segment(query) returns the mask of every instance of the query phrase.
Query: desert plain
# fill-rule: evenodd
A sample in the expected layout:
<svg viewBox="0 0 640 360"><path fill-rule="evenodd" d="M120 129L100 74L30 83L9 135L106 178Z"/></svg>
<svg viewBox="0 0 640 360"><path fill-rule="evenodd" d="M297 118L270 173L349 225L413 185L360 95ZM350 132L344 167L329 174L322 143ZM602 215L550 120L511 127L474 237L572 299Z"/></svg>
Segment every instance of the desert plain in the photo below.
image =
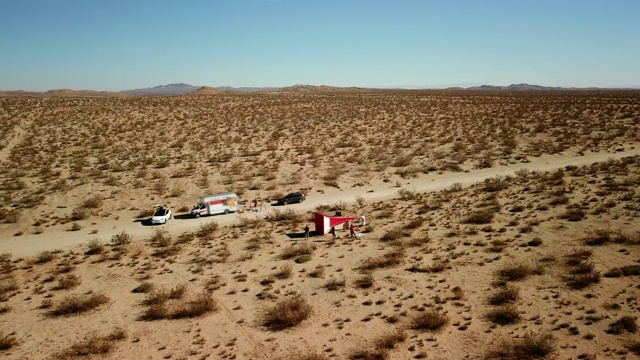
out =
<svg viewBox="0 0 640 360"><path fill-rule="evenodd" d="M640 358L639 318L640 272L640 91L556 91L384 90L294 87L267 93L235 94L204 90L181 96L132 96L65 91L41 94L1 94L0 108L0 358L7 359L627 359ZM235 191L248 207L257 202L262 210L194 219L187 215L200 196ZM305 224L313 227L314 212L366 217L367 223L355 240L339 227L337 236L312 234L308 241L301 236ZM150 226L148 220L156 203L169 207L175 215L166 225ZM273 206L272 201L294 190L308 195L302 204Z"/></svg>

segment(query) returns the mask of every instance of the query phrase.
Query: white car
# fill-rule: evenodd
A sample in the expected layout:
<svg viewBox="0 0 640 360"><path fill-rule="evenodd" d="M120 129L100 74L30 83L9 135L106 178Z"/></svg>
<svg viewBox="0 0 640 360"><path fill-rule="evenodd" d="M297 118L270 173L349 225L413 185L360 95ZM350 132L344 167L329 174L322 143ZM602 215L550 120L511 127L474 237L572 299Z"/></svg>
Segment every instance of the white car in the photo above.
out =
<svg viewBox="0 0 640 360"><path fill-rule="evenodd" d="M160 207L154 214L151 219L151 223L154 224L164 224L171 218L172 214L170 210L166 208L162 207Z"/></svg>

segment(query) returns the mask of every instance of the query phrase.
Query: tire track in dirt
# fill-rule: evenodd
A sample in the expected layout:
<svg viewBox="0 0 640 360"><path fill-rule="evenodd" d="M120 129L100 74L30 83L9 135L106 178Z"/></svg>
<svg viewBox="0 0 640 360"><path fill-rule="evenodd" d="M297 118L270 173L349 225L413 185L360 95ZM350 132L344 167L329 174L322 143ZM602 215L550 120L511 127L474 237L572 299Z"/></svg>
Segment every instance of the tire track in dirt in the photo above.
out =
<svg viewBox="0 0 640 360"><path fill-rule="evenodd" d="M357 187L340 190L327 189L326 194L309 196L305 202L286 207L301 212L311 211L318 206L337 202L354 203L357 196L361 196L368 202L389 200L398 197L398 190L402 188L422 193L443 190L457 183L466 186L481 182L488 178L499 176L514 175L516 171L523 169L534 171L547 171L563 168L569 165L582 166L630 156L640 155L640 145L636 144L625 151L588 153L579 156L574 154L551 155L533 159L530 163L520 163L466 172L440 175L434 174L422 178L407 181L400 187L390 185ZM108 244L113 235L125 231L136 241L150 237L156 227L143 225L136 221L125 222L114 220L109 220L97 224L98 235L89 235L79 232L60 231L0 239L0 253L8 252L18 257L34 255L41 251L58 249L69 250L96 238ZM227 226L240 223L242 217L264 217L274 210L268 205L265 212L213 216L196 219L174 219L162 226L172 235L177 236L187 231L195 231L203 224L214 221L220 226Z"/></svg>

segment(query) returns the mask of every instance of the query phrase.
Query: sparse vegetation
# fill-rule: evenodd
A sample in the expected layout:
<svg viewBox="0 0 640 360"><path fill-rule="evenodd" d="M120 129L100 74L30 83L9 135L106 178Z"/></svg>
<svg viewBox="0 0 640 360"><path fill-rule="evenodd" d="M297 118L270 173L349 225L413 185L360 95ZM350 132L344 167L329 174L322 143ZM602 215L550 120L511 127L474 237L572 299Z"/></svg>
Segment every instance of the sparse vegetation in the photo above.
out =
<svg viewBox="0 0 640 360"><path fill-rule="evenodd" d="M278 302L273 306L264 310L260 315L260 324L267 328L274 331L283 330L297 325L306 319L311 315L312 308L304 298L299 295L296 295L285 299Z"/></svg>

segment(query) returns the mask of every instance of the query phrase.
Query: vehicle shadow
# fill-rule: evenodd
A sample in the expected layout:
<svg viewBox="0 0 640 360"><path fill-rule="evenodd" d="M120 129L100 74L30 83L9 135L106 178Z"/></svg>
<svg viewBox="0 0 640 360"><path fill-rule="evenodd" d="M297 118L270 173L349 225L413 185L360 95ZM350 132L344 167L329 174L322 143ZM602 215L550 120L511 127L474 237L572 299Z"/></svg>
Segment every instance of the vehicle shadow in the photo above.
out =
<svg viewBox="0 0 640 360"><path fill-rule="evenodd" d="M137 219L133 221L139 223L143 226L154 226L151 221L151 218L147 218L149 219Z"/></svg>
<svg viewBox="0 0 640 360"><path fill-rule="evenodd" d="M187 213L183 214L178 214L173 216L173 218L177 220L194 219L195 217L190 213Z"/></svg>

